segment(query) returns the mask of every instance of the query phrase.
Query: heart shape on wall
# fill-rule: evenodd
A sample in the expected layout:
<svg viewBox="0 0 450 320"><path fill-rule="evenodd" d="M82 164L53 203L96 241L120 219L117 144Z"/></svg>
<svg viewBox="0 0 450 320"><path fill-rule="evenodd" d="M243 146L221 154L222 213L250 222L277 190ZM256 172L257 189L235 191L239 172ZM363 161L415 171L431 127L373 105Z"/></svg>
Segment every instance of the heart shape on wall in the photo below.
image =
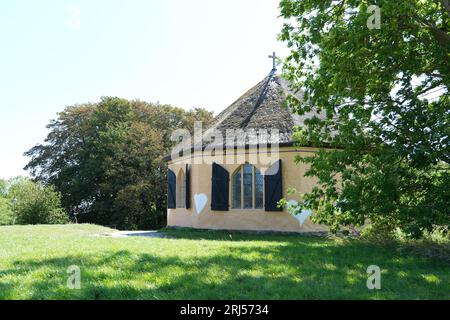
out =
<svg viewBox="0 0 450 320"><path fill-rule="evenodd" d="M311 210L302 210L302 212L294 217L299 221L300 226L302 226L306 220L307 219L311 216L312 212Z"/></svg>
<svg viewBox="0 0 450 320"><path fill-rule="evenodd" d="M304 222L311 216L312 212L311 210L303 210L299 213L300 208L298 206L298 202L294 200L290 200L287 205L287 211L297 219L301 227L302 225L303 227Z"/></svg>
<svg viewBox="0 0 450 320"><path fill-rule="evenodd" d="M194 197L195 206L197 214L200 214L204 209L206 205L208 198L206 195L206 194L201 193L203 194L195 194Z"/></svg>

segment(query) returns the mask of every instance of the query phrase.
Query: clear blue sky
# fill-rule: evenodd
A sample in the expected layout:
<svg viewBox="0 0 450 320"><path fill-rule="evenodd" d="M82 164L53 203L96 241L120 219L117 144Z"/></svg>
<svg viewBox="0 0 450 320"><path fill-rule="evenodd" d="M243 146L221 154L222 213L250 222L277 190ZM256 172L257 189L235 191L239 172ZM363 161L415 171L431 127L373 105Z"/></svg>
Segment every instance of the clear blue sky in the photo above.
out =
<svg viewBox="0 0 450 320"><path fill-rule="evenodd" d="M62 1L58 0L15 0L0 2L0 111L0 177L6 178L26 173L21 168L28 162L22 153L43 140L47 133L45 126L66 106L78 103L98 101L101 96L110 95L153 102L167 103L188 109L192 107L203 107L218 113L266 75L271 70L271 62L267 56L274 50L282 56L287 52L285 45L275 40L283 22L278 17L278 0L131 0L127 1L111 0Z"/></svg>

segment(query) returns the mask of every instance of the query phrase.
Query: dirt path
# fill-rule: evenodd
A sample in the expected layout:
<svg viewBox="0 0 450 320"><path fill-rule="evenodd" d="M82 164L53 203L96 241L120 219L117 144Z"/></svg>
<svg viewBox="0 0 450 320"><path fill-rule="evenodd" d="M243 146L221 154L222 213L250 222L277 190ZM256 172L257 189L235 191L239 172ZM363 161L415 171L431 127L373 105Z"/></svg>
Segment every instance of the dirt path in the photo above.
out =
<svg viewBox="0 0 450 320"><path fill-rule="evenodd" d="M170 238L170 236L162 232L156 231L116 231L118 232L102 234L105 236L109 236L114 238L127 237L139 237L160 238Z"/></svg>

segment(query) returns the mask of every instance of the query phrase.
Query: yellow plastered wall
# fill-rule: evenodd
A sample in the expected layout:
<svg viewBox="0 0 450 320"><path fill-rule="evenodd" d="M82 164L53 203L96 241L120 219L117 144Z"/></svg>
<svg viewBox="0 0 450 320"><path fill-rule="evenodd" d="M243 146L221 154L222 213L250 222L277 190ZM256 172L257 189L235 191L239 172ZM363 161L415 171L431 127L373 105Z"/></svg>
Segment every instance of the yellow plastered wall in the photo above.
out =
<svg viewBox="0 0 450 320"><path fill-rule="evenodd" d="M297 164L293 161L296 155L304 156L315 151L311 148L303 148L285 147L280 149L275 158L270 158L271 154L260 150L257 154L253 149L245 150L238 150L233 154L234 162L221 153L214 156L194 154L190 159L182 158L169 162L169 168L178 176L181 170L185 170L186 163L191 164L191 208L168 209L168 226L185 227L204 229L233 230L272 231L297 232L319 232L327 230L325 226L314 224L308 219L301 225L299 221L285 210L281 212L268 212L263 209L234 209L230 207L229 211L211 211L211 184L212 162L216 162L230 172L229 201L231 205L231 178L236 169L247 161L260 169L263 174L268 167L276 162L278 158L282 160L282 178L283 198L298 200L298 195L287 195L288 187L294 187L298 192L303 193L311 191L316 182L315 178L305 177L306 165L301 163ZM199 197L200 193L206 195L207 201L202 211L197 213L195 202L195 197Z"/></svg>

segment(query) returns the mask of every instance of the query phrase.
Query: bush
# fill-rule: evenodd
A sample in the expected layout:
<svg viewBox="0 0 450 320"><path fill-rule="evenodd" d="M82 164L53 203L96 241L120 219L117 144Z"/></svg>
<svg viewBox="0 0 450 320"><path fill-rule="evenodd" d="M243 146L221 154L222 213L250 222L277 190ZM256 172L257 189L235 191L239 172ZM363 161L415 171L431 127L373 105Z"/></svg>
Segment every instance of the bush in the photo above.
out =
<svg viewBox="0 0 450 320"><path fill-rule="evenodd" d="M5 198L0 196L0 225L8 225L12 224L13 218L13 214L12 207L10 199Z"/></svg>
<svg viewBox="0 0 450 320"><path fill-rule="evenodd" d="M8 194L9 199L16 198L17 202L15 210L16 222L18 224L61 224L69 222L69 218L61 206L61 199L60 194L55 191L53 187L49 186L45 187L26 178L17 178L11 181L11 182Z"/></svg>
<svg viewBox="0 0 450 320"><path fill-rule="evenodd" d="M422 256L428 258L437 259L450 264L450 234L447 227L435 226L433 230L430 232L425 231L420 239L411 239L411 237L399 228L393 231L387 229L373 224L365 226L361 233L361 240L374 244L374 243L387 246L392 250L405 254L413 254Z"/></svg>
<svg viewBox="0 0 450 320"><path fill-rule="evenodd" d="M8 188L8 182L6 180L2 179L0 179L0 197L5 197L7 196Z"/></svg>

